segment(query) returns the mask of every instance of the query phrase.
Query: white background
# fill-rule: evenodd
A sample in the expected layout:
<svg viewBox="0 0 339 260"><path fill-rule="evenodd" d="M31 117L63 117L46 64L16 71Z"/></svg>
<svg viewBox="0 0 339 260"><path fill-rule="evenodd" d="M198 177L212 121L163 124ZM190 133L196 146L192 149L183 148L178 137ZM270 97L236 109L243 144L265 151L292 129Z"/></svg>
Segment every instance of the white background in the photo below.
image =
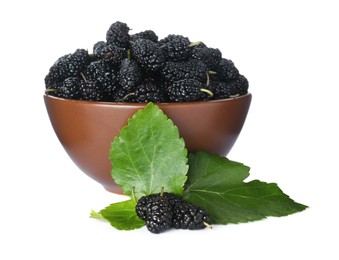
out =
<svg viewBox="0 0 339 260"><path fill-rule="evenodd" d="M0 5L0 111L1 115L0 140L1 157L0 168L0 259L113 259L118 253L129 259L310 259L338 259L338 165L338 76L339 46L338 35L339 13L334 1L182 1L95 1L2 1ZM228 157L251 166L251 179L278 183L281 189L296 201L311 206L307 210L290 216L237 225L215 226L212 230L194 231L170 231L160 235L151 234L144 228L133 231L117 231L108 224L89 218L90 209L99 210L109 204L126 198L109 193L79 170L68 157L55 135L50 123L43 103L44 77L56 59L79 48L91 49L94 43L104 39L108 26L117 20L127 23L134 33L151 28L162 38L171 33L188 36L192 42L201 40L211 47L219 48L225 58L232 59L242 74L248 78L253 100L243 131Z"/></svg>

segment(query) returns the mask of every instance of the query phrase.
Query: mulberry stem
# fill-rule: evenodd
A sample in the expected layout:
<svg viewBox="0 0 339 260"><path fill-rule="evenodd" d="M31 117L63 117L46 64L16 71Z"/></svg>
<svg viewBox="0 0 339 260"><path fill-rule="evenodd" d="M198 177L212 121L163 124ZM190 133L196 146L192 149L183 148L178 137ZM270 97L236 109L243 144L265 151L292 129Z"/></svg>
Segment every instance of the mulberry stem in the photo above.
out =
<svg viewBox="0 0 339 260"><path fill-rule="evenodd" d="M189 47L193 47L201 44L203 42L200 41L196 41L198 42L191 42L189 45Z"/></svg>
<svg viewBox="0 0 339 260"><path fill-rule="evenodd" d="M208 87L210 83L209 72L207 72L206 75L207 78L206 85Z"/></svg>
<svg viewBox="0 0 339 260"><path fill-rule="evenodd" d="M130 96L132 96L136 94L133 92L131 93L129 93L122 98L123 102L125 100Z"/></svg>
<svg viewBox="0 0 339 260"><path fill-rule="evenodd" d="M47 88L45 91L46 95L47 94L51 92L56 92L57 90L53 88Z"/></svg>
<svg viewBox="0 0 339 260"><path fill-rule="evenodd" d="M240 96L240 94L237 94L233 95L228 96L231 98L235 98L239 96Z"/></svg>
<svg viewBox="0 0 339 260"><path fill-rule="evenodd" d="M88 81L83 73L81 72L80 74L83 79L85 83L88 83Z"/></svg>
<svg viewBox="0 0 339 260"><path fill-rule="evenodd" d="M204 221L203 222L203 223L207 228L212 229L212 225L211 225L208 223Z"/></svg>
<svg viewBox="0 0 339 260"><path fill-rule="evenodd" d="M212 97L213 96L213 92L211 90L203 88L201 88L200 91L203 92L207 93L208 95Z"/></svg>

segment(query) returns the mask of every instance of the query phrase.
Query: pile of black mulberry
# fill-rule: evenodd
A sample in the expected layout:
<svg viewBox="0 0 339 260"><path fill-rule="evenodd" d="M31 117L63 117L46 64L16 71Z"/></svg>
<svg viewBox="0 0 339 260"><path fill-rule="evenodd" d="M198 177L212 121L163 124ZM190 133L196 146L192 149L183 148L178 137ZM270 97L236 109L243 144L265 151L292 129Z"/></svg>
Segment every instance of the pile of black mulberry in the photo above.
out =
<svg viewBox="0 0 339 260"><path fill-rule="evenodd" d="M180 229L186 229L193 230L202 229L206 227L210 227L209 223L210 219L209 216L203 208L194 205L188 202L172 193L162 192L161 193L144 196L139 199L136 208L136 212L139 218L146 221L146 226L150 232L158 234L171 228Z"/></svg>
<svg viewBox="0 0 339 260"><path fill-rule="evenodd" d="M248 81L238 70L231 60L223 58L219 49L210 48L201 42L192 42L185 36L171 34L160 40L153 30L148 30L134 34L130 34L130 28L124 23L118 21L112 24L106 33L106 41L100 41L94 44L92 54L84 49L78 49L73 53L62 56L53 64L45 78L46 94L62 98L69 99L92 101L119 102L135 102L139 103L150 102L158 103L165 102L187 102L223 99L246 94L248 90Z"/></svg>

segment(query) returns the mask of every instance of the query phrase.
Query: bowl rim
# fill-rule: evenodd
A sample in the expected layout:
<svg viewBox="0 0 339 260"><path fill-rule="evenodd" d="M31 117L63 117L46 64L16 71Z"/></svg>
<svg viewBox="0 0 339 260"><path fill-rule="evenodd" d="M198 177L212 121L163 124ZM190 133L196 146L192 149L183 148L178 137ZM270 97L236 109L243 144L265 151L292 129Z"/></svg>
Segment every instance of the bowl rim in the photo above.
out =
<svg viewBox="0 0 339 260"><path fill-rule="evenodd" d="M95 106L101 105L108 106L106 105L112 106L125 107L123 106L134 107L143 107L148 104L146 103L122 102L118 102L98 101L87 101L83 100L67 99L49 95L45 93L43 96L47 99L57 100L58 101L70 103L84 104L91 105L97 105ZM184 105L186 106L193 105L217 103L222 103L247 98L252 96L252 95L249 91L248 93L241 95L228 98L224 99L220 99L203 101L183 102L170 102L156 103L152 102L156 105L165 106L180 106Z"/></svg>

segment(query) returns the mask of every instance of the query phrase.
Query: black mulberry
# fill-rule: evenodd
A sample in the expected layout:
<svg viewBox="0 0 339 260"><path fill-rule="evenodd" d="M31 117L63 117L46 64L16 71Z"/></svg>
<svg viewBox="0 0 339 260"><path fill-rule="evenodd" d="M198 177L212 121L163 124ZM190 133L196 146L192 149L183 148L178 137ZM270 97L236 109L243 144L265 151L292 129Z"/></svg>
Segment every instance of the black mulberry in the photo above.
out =
<svg viewBox="0 0 339 260"><path fill-rule="evenodd" d="M146 196L140 198L136 206L136 213L141 219L146 221L146 226L150 232L155 233L160 233L170 228L172 224L172 208L167 198L161 194L154 194Z"/></svg>
<svg viewBox="0 0 339 260"><path fill-rule="evenodd" d="M208 226L209 226L210 219L209 216L204 209L193 205L183 200L181 200L176 203L175 204L172 209L173 214L172 219L172 227L176 228L177 229L189 229L191 230L202 229Z"/></svg>
<svg viewBox="0 0 339 260"><path fill-rule="evenodd" d="M81 49L77 49L74 53L65 55L59 58L53 65L50 69L49 72L45 78L46 89L47 88L59 82L63 82L66 78L79 76L84 67L90 62L90 57L87 50Z"/></svg>
<svg viewBox="0 0 339 260"><path fill-rule="evenodd" d="M249 87L248 81L243 75L239 75L238 78L228 82L222 82L214 81L210 82L210 86L211 90L214 94L213 100L214 99L224 99L237 96L246 94L248 91L248 85Z"/></svg>
<svg viewBox="0 0 339 260"><path fill-rule="evenodd" d="M57 91L57 96L62 98L69 99L79 99L80 95L80 90L82 82L80 78L76 77L72 77L65 79L61 86L60 87Z"/></svg>
<svg viewBox="0 0 339 260"><path fill-rule="evenodd" d="M117 21L110 26L106 34L106 40L108 44L111 44L116 45L120 47L127 48L129 47L129 42L130 38L129 33L130 28L128 27L126 23L124 23Z"/></svg>
<svg viewBox="0 0 339 260"><path fill-rule="evenodd" d="M238 78L239 74L239 72L232 61L228 59L222 58L220 62L218 67L216 69L217 74L222 81L230 81Z"/></svg>
<svg viewBox="0 0 339 260"><path fill-rule="evenodd" d="M220 63L222 55L219 49L209 48L202 44L200 44L192 48L192 52L191 57L195 59L202 60L200 61L204 62L208 69L208 70L213 71L217 69Z"/></svg>
<svg viewBox="0 0 339 260"><path fill-rule="evenodd" d="M192 79L187 79L183 80L175 81L166 88L166 94L168 99L173 102L187 102L200 101L205 99L209 96L212 96L213 94L211 91L205 88L204 87L202 83L196 80Z"/></svg>
<svg viewBox="0 0 339 260"><path fill-rule="evenodd" d="M141 83L142 79L142 72L141 68L136 61L128 59L124 59L121 64L120 70L119 73L119 78L120 86L127 91L132 91Z"/></svg>
<svg viewBox="0 0 339 260"><path fill-rule="evenodd" d="M155 103L160 103L164 101L164 95L161 90L156 84L148 83L149 84L144 84L137 86L134 92L128 94L127 97L127 101L131 102L142 103L152 102Z"/></svg>
<svg viewBox="0 0 339 260"><path fill-rule="evenodd" d="M190 40L186 37L179 35L172 35L174 34L170 35L160 41L159 42L160 46L163 51L166 61L184 61L189 59L190 53L191 50L189 46L190 44Z"/></svg>
<svg viewBox="0 0 339 260"><path fill-rule="evenodd" d="M118 21L110 25L106 35L106 40L96 42L93 47L93 53L89 54L86 49L78 49L73 53L67 54L59 58L50 68L45 78L45 93L57 97L84 100L115 102L153 102L157 103L172 102L182 102L203 101L215 99L222 99L246 94L248 90L248 80L240 74L232 61L223 57L219 49L209 47L202 42L190 42L189 38L175 34L170 34L166 37L159 40L155 32L151 30L146 30L130 35L130 29L126 23Z"/></svg>
<svg viewBox="0 0 339 260"><path fill-rule="evenodd" d="M202 229L209 226L210 219L209 216L203 208L194 205L186 201L182 198L172 193L163 192L158 194L153 194L141 197L138 201L135 210L140 219L146 221L146 225L149 230L154 233L160 233L172 227L178 229L188 229L193 230L198 229Z"/></svg>
<svg viewBox="0 0 339 260"><path fill-rule="evenodd" d="M105 61L105 62L109 62L113 65L119 65L123 59L127 57L127 50L113 44L108 44L105 42L101 41L96 43L93 47L93 53L96 59L101 59Z"/></svg>
<svg viewBox="0 0 339 260"><path fill-rule="evenodd" d="M86 79L87 80L93 83L97 86L98 90L100 88L103 95L103 100L106 101L113 101L113 97L115 92L119 87L119 75L117 71L112 68L109 63L108 65L104 60L98 60L100 61L95 61L90 63L87 67L84 75Z"/></svg>
<svg viewBox="0 0 339 260"><path fill-rule="evenodd" d="M162 70L161 69L161 73L166 80L170 82L186 79L193 79L197 80L201 82L206 82L207 80L207 76L208 70L205 64L201 61L196 59L192 59L192 60L181 62L166 62Z"/></svg>
<svg viewBox="0 0 339 260"><path fill-rule="evenodd" d="M146 39L137 39L137 40L131 43L131 54L134 59L147 71L156 71L160 69L163 65L165 60L161 49L160 49L158 44Z"/></svg>
<svg viewBox="0 0 339 260"><path fill-rule="evenodd" d="M130 38L131 41L134 41L138 39L147 39L152 41L156 43L158 42L158 37L155 33L155 32L151 30L147 30L145 31L131 35Z"/></svg>
<svg viewBox="0 0 339 260"><path fill-rule="evenodd" d="M89 101L103 101L104 97L104 95L101 88L96 84L92 82L88 81L87 82L83 82L80 87L80 100Z"/></svg>

